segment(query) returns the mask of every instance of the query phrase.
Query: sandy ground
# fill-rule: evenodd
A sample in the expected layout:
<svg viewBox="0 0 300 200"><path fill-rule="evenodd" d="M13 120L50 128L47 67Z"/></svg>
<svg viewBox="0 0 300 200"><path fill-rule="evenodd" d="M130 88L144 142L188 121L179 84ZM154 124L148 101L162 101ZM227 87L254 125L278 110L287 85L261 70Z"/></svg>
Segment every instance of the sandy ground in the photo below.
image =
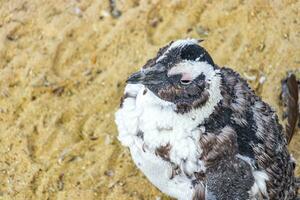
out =
<svg viewBox="0 0 300 200"><path fill-rule="evenodd" d="M217 64L232 67L248 79L252 87L269 103L281 113L278 97L280 90L280 81L288 70L300 69L300 2L296 0L280 1L261 1L231 0L226 2L206 0L197 1L121 0L116 2L117 9L121 10L121 16L116 18L110 15L109 0L0 0L0 199L121 199L168 199L150 184L132 163L128 150L122 147L116 139L117 133L114 121L114 113L118 107L126 77L145 63L162 46L174 39L192 37L205 39L202 45L208 49ZM299 130L290 147L291 151L300 165L300 133ZM259 80L264 80L264 84L259 84ZM296 173L300 174L299 166Z"/></svg>

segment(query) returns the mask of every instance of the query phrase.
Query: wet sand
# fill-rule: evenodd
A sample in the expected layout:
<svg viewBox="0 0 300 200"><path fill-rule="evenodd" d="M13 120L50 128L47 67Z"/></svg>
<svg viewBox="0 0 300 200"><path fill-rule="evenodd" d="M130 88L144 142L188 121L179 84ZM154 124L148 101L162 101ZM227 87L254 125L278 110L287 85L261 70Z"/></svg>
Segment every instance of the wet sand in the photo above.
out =
<svg viewBox="0 0 300 200"><path fill-rule="evenodd" d="M282 111L279 103L280 81L289 70L300 69L300 20L299 16L300 2L296 0L270 2L266 1L229 0L224 3L209 0L193 1L124 0L116 2L115 17L111 16L109 1L84 0L51 0L47 1L35 0L0 0L0 173L0 199L131 199L169 199L151 185L133 164L127 149L122 147L116 139L117 131L114 122L114 113L118 107L125 80L128 75L142 66L162 46L172 40L189 37L206 39L202 44L211 54L215 62L221 66L229 66L241 73L262 98L277 110L280 116ZM289 148L300 165L300 131L298 131ZM119 17L116 9L122 13ZM296 171L300 175L299 166Z"/></svg>

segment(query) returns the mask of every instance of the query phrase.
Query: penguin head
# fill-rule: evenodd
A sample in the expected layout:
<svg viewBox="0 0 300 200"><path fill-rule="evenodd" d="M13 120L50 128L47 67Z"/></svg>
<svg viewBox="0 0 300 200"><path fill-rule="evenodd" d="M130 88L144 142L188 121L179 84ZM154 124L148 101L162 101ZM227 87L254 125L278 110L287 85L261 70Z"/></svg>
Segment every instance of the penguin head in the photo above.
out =
<svg viewBox="0 0 300 200"><path fill-rule="evenodd" d="M199 45L197 40L193 39L187 39L185 40L179 40L172 42L160 49L155 58L151 59L143 66L141 70L133 74L128 78L127 83L132 84L142 84L159 98L162 100L170 102L175 104L178 112L183 113L187 112L194 108L204 106L214 91L210 90L211 83L219 76L219 68L214 63L211 57L205 49Z"/></svg>

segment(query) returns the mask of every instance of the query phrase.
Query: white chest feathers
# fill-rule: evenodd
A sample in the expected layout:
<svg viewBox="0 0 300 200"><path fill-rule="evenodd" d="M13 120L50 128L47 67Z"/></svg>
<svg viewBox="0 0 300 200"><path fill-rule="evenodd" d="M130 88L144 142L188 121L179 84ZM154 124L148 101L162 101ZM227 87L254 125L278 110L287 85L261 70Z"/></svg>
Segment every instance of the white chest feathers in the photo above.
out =
<svg viewBox="0 0 300 200"><path fill-rule="evenodd" d="M124 99L123 106L116 112L116 123L118 127L119 137L118 137L122 144L129 147L131 152L132 157L135 163L151 182L163 192L178 199L192 199L194 189L191 181L195 179L194 172L206 171L202 162L199 158L202 151L198 141L205 130L204 127L197 127L202 121L212 113L215 105L220 101L221 97L220 93L215 91L205 106L196 110L193 110L186 114L179 114L175 112L175 104L164 101L155 96L151 91L147 91L143 85L127 85L125 91L128 97ZM157 154L157 149L164 149L163 152L167 158ZM217 81L216 87L219 86Z"/></svg>

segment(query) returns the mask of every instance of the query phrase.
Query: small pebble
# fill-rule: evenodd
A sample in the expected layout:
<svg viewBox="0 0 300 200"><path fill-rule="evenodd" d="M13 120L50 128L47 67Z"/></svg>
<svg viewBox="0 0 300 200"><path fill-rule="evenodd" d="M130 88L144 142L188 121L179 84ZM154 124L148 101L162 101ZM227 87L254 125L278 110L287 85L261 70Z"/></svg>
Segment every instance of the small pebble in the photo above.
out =
<svg viewBox="0 0 300 200"><path fill-rule="evenodd" d="M82 11L79 7L75 7L74 9L74 13L80 17L82 16Z"/></svg>
<svg viewBox="0 0 300 200"><path fill-rule="evenodd" d="M113 11L112 9L111 15L115 18L119 18L121 15L121 11L116 9L114 9Z"/></svg>
<svg viewBox="0 0 300 200"><path fill-rule="evenodd" d="M114 175L114 171L112 170L108 170L104 172L104 176L105 175L109 177L115 176Z"/></svg>
<svg viewBox="0 0 300 200"><path fill-rule="evenodd" d="M265 80L266 82L266 77L265 76L261 76L259 80L259 81L260 84L264 84Z"/></svg>
<svg viewBox="0 0 300 200"><path fill-rule="evenodd" d="M208 30L205 28L201 26L197 26L195 30L196 30L196 32L200 37L204 37L208 35Z"/></svg>
<svg viewBox="0 0 300 200"><path fill-rule="evenodd" d="M113 142L112 136L111 136L107 134L105 137L105 139L104 143L107 145L112 144L112 140Z"/></svg>

